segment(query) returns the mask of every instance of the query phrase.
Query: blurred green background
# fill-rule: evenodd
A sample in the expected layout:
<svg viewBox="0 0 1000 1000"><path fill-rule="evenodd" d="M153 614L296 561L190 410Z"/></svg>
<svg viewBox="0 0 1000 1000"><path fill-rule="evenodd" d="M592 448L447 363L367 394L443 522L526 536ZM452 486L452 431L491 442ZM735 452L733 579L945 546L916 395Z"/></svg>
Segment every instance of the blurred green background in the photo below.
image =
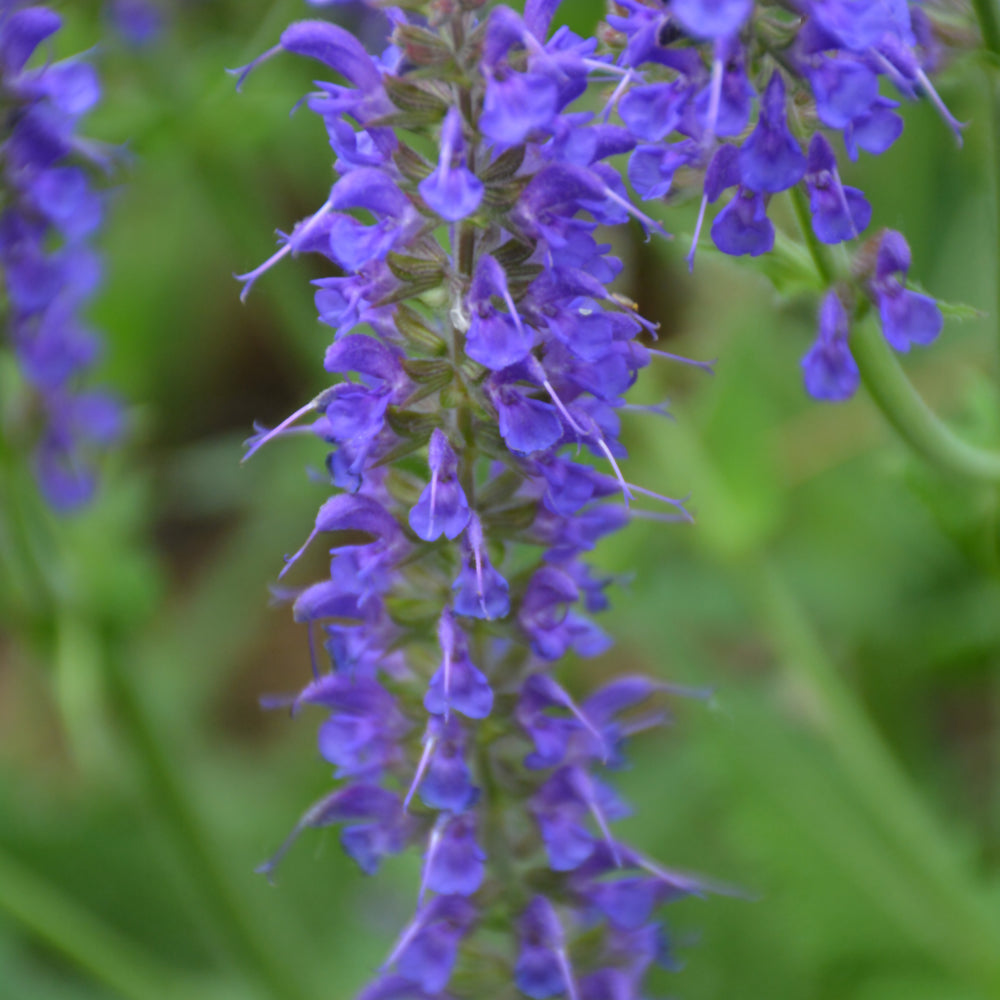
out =
<svg viewBox="0 0 1000 1000"><path fill-rule="evenodd" d="M7 481L0 569L0 1000L192 997L349 1000L376 969L408 915L418 872L415 856L394 860L377 880L364 880L340 854L335 832L306 834L271 886L252 872L329 782L309 721L259 711L260 694L298 689L309 670L304 636L266 593L284 553L297 547L326 491L303 473L323 460L318 444L291 440L240 466L241 443L254 419L276 422L322 388L327 330L316 322L308 280L323 271L307 258L271 271L242 307L232 277L271 253L274 233L316 209L330 185L329 151L319 121L287 112L309 85L312 69L288 58L267 64L238 96L222 68L246 63L307 9L299 0L174 0L158 43L137 51L113 37L99 3L72 0L60 52L96 48L107 93L90 133L129 147L106 235L107 283L92 315L109 337L105 373L132 408L133 435L110 463L99 503L82 516L60 523L41 510L29 483ZM657 981L658 994L701 1000L977 1000L1000 996L1000 566L997 490L943 477L909 456L863 393L846 406L819 406L804 398L797 363L812 338L816 298L788 284L782 297L759 271L702 253L689 279L682 234L674 244L623 244L627 291L663 328L670 349L720 361L714 379L678 366L654 368L637 391L649 403L670 395L675 421L627 414L630 477L653 489L694 496L695 527L638 521L599 551L601 566L631 576L603 624L620 640L612 654L564 670L576 691L624 669L715 687L715 706L681 705L675 728L639 739L622 785L637 809L622 832L665 863L745 885L756 898L682 902L668 912L683 970ZM905 362L920 391L970 440L999 441L992 142L982 67L964 58L939 79L945 100L970 127L961 152L928 105L907 107L905 136L890 153L848 171L874 202L874 225L902 229L914 247L914 278L939 297L980 308L983 318L948 325L938 344ZM594 24L602 3L566 0L564 15L582 29ZM663 216L676 234L691 232L694 206L683 198ZM789 206L775 204L774 219L794 234Z"/></svg>

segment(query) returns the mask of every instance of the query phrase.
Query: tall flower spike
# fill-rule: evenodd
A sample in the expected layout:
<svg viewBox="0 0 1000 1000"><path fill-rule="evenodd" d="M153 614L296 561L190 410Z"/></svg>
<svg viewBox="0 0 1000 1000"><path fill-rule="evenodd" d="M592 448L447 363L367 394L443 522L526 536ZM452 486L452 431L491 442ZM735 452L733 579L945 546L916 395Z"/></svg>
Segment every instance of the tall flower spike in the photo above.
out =
<svg viewBox="0 0 1000 1000"><path fill-rule="evenodd" d="M705 696L649 678L621 677L588 696L554 677L566 656L599 656L612 642L592 618L610 603L611 583L586 565L599 540L639 519L691 520L682 503L630 482L619 416L643 369L660 356L711 371L711 365L645 346L657 328L611 287L624 268L596 230L639 223L647 235L664 233L655 213L638 210L612 158L629 156L628 179L643 200L669 196L676 176L704 178L691 261L703 224L726 255L770 252L777 236L767 213L773 195L803 184L821 242L850 242L867 227L871 210L861 193L846 185L823 127L842 133L849 155L884 152L900 135L894 101L878 93L883 78L907 100L916 96L929 45L915 40L906 3L801 2L775 70L773 23L752 0L623 0L598 40L551 27L559 0L527 0L522 15L504 4L411 2L390 10L394 30L387 53L375 58L345 30L317 20L294 23L251 69L282 52L308 57L329 71L305 103L325 124L336 176L325 201L247 281L300 252L329 261L332 275L316 281L316 309L334 337L323 362L334 384L255 444L286 435L301 418L328 450L326 465L335 495L320 508L310 540L321 534L331 553L327 578L289 595L295 619L324 632L329 662L291 703L321 707L319 747L339 787L295 829L341 822L343 846L365 872L407 846L424 854L416 908L363 1000L449 997L456 967L464 969L462 993L492 996L497 986L477 958L499 930L510 937L501 976L528 997L631 1000L647 995L646 972L663 957L659 907L681 896L712 891L711 884L660 867L617 839L614 825L628 810L606 779L625 762L630 738L670 720L661 700L672 693ZM910 260L901 237L889 234L865 273L866 254L821 304L818 339L802 364L808 390L819 399L847 398L857 384L844 303L874 297L889 341L905 345L935 335L933 305L903 285ZM769 78L754 119L752 81Z"/></svg>

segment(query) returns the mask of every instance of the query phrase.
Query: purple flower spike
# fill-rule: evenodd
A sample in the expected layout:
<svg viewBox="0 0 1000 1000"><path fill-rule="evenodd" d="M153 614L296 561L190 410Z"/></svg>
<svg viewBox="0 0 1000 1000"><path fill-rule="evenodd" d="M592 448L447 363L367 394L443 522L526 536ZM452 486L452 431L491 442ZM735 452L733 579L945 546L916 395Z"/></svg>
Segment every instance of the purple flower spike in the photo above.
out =
<svg viewBox="0 0 1000 1000"><path fill-rule="evenodd" d="M443 715L447 720L452 709L472 719L486 718L490 714L493 704L493 692L484 674L476 668L469 657L466 638L460 629L456 626L450 613L446 612L439 621L438 634L443 656L443 662L431 679L424 701L425 708L433 715Z"/></svg>
<svg viewBox="0 0 1000 1000"><path fill-rule="evenodd" d="M775 70L761 99L760 116L757 127L740 149L740 163L743 182L750 190L757 192L776 193L792 187L802 178L806 168L806 160L797 141L789 131L786 123L785 86L780 71Z"/></svg>
<svg viewBox="0 0 1000 1000"><path fill-rule="evenodd" d="M82 375L100 358L100 340L78 317L100 282L100 261L88 244L103 220L104 195L94 187L94 167L109 172L113 164L97 145L77 133L80 119L97 104L102 90L94 68L81 58L53 61L49 40L62 29L59 15L45 7L8 0L0 13L0 82L5 104L4 160L0 178L3 211L0 215L0 270L4 284L6 345L13 353L31 402L20 409L30 416L23 429L31 436L34 471L41 493L53 508L65 514L86 505L97 491L95 457L119 438L123 422L119 408L106 394L85 390ZM44 44L47 58L37 58Z"/></svg>
<svg viewBox="0 0 1000 1000"><path fill-rule="evenodd" d="M830 290L822 301L819 313L819 330L816 342L802 360L803 376L806 390L814 399L831 402L839 402L851 398L856 391L860 380L859 370L848 346L848 316L835 290Z"/></svg>
<svg viewBox="0 0 1000 1000"><path fill-rule="evenodd" d="M482 200L484 189L483 183L464 166L461 112L451 107L442 126L439 164L433 172L417 186L425 202L444 219L454 222L467 217L477 210Z"/></svg>
<svg viewBox="0 0 1000 1000"><path fill-rule="evenodd" d="M883 333L890 345L899 352L907 352L912 345L926 346L935 340L943 326L943 315L932 297L905 289L905 282L911 259L909 247L900 233L886 230L877 255L876 273L870 287L880 314Z"/></svg>
<svg viewBox="0 0 1000 1000"><path fill-rule="evenodd" d="M425 541L434 541L442 535L455 540L465 529L471 516L466 496L457 478L457 459L448 439L440 429L435 429L431 438L428 457L431 473L431 481L424 489L416 505L409 512L409 523L417 535Z"/></svg>
<svg viewBox="0 0 1000 1000"><path fill-rule="evenodd" d="M443 895L471 896L481 887L484 878L486 855L476 841L474 821L469 813L440 820L432 833L425 858L423 889Z"/></svg>
<svg viewBox="0 0 1000 1000"><path fill-rule="evenodd" d="M592 568L589 555L602 539L639 517L690 521L681 501L655 493L627 478L624 411L665 413L628 401L632 386L656 357L712 368L646 345L657 329L617 289L624 267L606 230L638 221L647 236L665 231L637 202L704 183L697 232L710 220L715 243L727 254L762 254L774 246L769 197L805 179L821 240L859 232L868 221L862 195L842 186L830 146L815 139L808 162L786 119L785 97L806 109L810 74L821 111L858 150L886 138L890 108L871 94L870 80L884 75L908 96L919 90L925 44L907 54L903 27L856 54L817 22L813 3L800 3L755 123L753 80L774 61L760 38L752 0L620 0L598 39L553 26L559 0L505 3L351 0L373 6L394 27L388 50L372 58L352 35L317 21L290 26L278 48L314 59L327 69L304 103L323 120L335 176L327 202L281 239L273 258L244 278L248 284L279 260L309 252L335 269L314 282L317 310L334 337L325 360L332 384L250 445L301 433L326 446L325 469L339 494L322 506L310 538L329 549L329 572L318 584L275 592L307 627L314 678L299 695L270 704L319 707L319 752L342 788L304 825L343 822L342 843L366 872L411 842L426 845L417 907L362 1000L448 1000L454 994L492 996L499 983L535 1000L637 1000L650 994L646 972L667 960L657 907L699 889L697 881L659 868L617 838L615 824L629 812L609 782L634 735L671 721L663 695L704 693L628 675L573 696L555 680L564 655L597 656L611 644L593 617L608 607L612 580ZM0 219L0 252L12 258L11 299L37 301L58 271L42 254L22 252L35 219ZM806 365L808 379L846 347L846 320L833 305L821 316L822 341ZM31 120L8 149L59 156L68 136ZM39 213L62 231L64 207L78 202L69 174L40 193ZM40 376L62 378L66 340L85 353L85 330L33 355ZM891 297L900 267L870 278L871 293ZM482 959L496 938L514 970ZM429 623L436 623L440 658L428 665ZM570 951L587 960L576 977ZM466 939L481 918L485 936Z"/></svg>
<svg viewBox="0 0 1000 1000"><path fill-rule="evenodd" d="M753 6L752 0L673 0L670 6L671 12L676 16L687 32L696 37L709 39L728 37L737 33L749 16Z"/></svg>

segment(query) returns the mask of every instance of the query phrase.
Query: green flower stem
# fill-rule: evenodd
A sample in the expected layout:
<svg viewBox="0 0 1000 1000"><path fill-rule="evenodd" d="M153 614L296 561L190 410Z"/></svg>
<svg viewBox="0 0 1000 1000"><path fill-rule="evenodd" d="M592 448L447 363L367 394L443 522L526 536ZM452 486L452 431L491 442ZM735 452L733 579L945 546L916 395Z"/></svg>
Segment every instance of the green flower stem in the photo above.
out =
<svg viewBox="0 0 1000 1000"><path fill-rule="evenodd" d="M971 445L959 438L932 412L910 383L880 331L870 322L856 324L851 339L851 347L865 385L876 404L889 422L915 451L931 463L945 471L961 477L1000 484L1000 453Z"/></svg>
<svg viewBox="0 0 1000 1000"><path fill-rule="evenodd" d="M1000 342L1000 172L1000 95L1000 52L1000 13L997 0L972 0L985 47L993 59L994 65L986 67L986 82L992 126L992 165L994 209L994 263L995 321L997 325L998 342Z"/></svg>
<svg viewBox="0 0 1000 1000"><path fill-rule="evenodd" d="M856 321L851 335L851 348L865 385L879 409L908 445L930 463L949 473L962 477L996 484L1000 483L1000 453L972 445L962 440L932 412L910 383L882 335L872 324ZM791 193L792 205L818 274L825 285L832 285L839 275L827 248L817 241L811 225L805 195L796 187Z"/></svg>
<svg viewBox="0 0 1000 1000"><path fill-rule="evenodd" d="M0 850L0 909L37 938L113 991L130 1000L191 1000L202 994L195 983L184 981L175 969L162 966L112 929L104 925L91 914L4 852Z"/></svg>
<svg viewBox="0 0 1000 1000"><path fill-rule="evenodd" d="M792 207L810 255L823 284L828 287L833 285L836 279L836 272L830 258L829 248L821 243L818 239L813 228L808 204L804 193L799 186L794 186L790 192Z"/></svg>
<svg viewBox="0 0 1000 1000"><path fill-rule="evenodd" d="M915 875L926 887L928 908L940 915L940 952L942 960L993 996L1000 995L1000 922L968 880L956 853L853 694L825 653L822 643L799 600L776 566L760 553L743 565L747 593L752 594L786 670L806 689L819 708L829 744L859 797L865 802L892 841L899 856L909 858Z"/></svg>
<svg viewBox="0 0 1000 1000"><path fill-rule="evenodd" d="M300 981L295 969L276 954L274 944L250 917L247 903L234 885L223 861L213 848L210 834L202 825L197 807L192 801L174 762L175 756L161 739L158 726L135 682L134 674L114 650L108 650L106 657L106 677L125 734L133 754L145 771L145 781L151 800L159 810L206 902L211 908L234 953L253 982L277 1000L310 1000L311 993Z"/></svg>
<svg viewBox="0 0 1000 1000"><path fill-rule="evenodd" d="M953 969L964 981L981 989L985 996L1000 997L1000 914L991 911L972 879L956 841L923 799L921 792L900 764L829 654L792 582L768 551L766 526L746 532L732 526L748 523L744 504L706 450L705 443L681 420L671 431L671 455L688 472L695 495L706 498L698 531L725 570L736 580L759 625L760 633L768 639L783 675L793 680L817 719L816 734L836 760L842 776L885 844L886 868L905 872L926 919L933 922L935 933L928 935L921 922L896 909L895 918L911 934L915 927L942 967ZM643 426L650 448L663 448Z"/></svg>
<svg viewBox="0 0 1000 1000"><path fill-rule="evenodd" d="M996 0L972 0L972 4L980 29L985 48L992 54L1000 58L1000 14L998 10Z"/></svg>

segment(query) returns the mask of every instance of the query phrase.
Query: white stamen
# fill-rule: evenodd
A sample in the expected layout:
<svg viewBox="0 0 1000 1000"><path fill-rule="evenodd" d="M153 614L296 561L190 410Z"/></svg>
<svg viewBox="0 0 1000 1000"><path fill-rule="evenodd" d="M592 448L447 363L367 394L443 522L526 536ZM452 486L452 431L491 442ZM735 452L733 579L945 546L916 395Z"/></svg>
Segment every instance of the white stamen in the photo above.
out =
<svg viewBox="0 0 1000 1000"><path fill-rule="evenodd" d="M628 69L615 88L608 100L601 114L604 121L607 122L621 97L631 82L633 71Z"/></svg>
<svg viewBox="0 0 1000 1000"><path fill-rule="evenodd" d="M288 571L294 564L304 553L309 545L318 533L318 529L314 528L310 533L301 548L292 556L286 559L286 564L278 575L279 579L283 578Z"/></svg>
<svg viewBox="0 0 1000 1000"><path fill-rule="evenodd" d="M706 132L703 138L703 147L706 148L710 146L715 137L715 131L717 124L723 78L723 63L719 57L718 50L724 43L720 41L716 43L716 50L713 63Z"/></svg>
<svg viewBox="0 0 1000 1000"><path fill-rule="evenodd" d="M450 716L450 689L452 656L452 651L450 648L444 651L444 679L445 709L444 717L447 722Z"/></svg>
<svg viewBox="0 0 1000 1000"><path fill-rule="evenodd" d="M586 432L576 421L570 413L546 377L542 383L547 392L559 411L575 433L582 436L586 436Z"/></svg>
<svg viewBox="0 0 1000 1000"><path fill-rule="evenodd" d="M616 866L622 868L621 856L606 819L598 801L592 785L590 785L590 794L586 796L588 805L603 836L611 853L612 858Z"/></svg>
<svg viewBox="0 0 1000 1000"><path fill-rule="evenodd" d="M407 795L404 800L403 807L404 812L408 812L409 806L422 781L423 777L430 762L431 757L438 741L438 736L431 736L429 739L425 737L423 752Z"/></svg>
<svg viewBox="0 0 1000 1000"><path fill-rule="evenodd" d="M242 275L235 275L236 279L245 283L240 295L241 302L245 301L253 285L259 277L285 257L296 252L293 246L293 242L300 243L326 215L332 211L332 199L328 199L321 208L303 223L298 231L294 230L280 249L263 263L253 270Z"/></svg>
<svg viewBox="0 0 1000 1000"><path fill-rule="evenodd" d="M423 926L422 913L418 912L404 930L394 946L392 951L380 968L380 972L385 972L397 961L399 957Z"/></svg>
<svg viewBox="0 0 1000 1000"><path fill-rule="evenodd" d="M435 470L432 474L430 486L431 487L430 500L430 516L428 529L428 533L433 537L434 533L436 502L437 485L438 481L438 475Z"/></svg>
<svg viewBox="0 0 1000 1000"><path fill-rule="evenodd" d="M628 508L629 503L633 496L620 468L612 452L601 435L596 435L597 444L607 458L613 469L622 491L626 508Z"/></svg>
<svg viewBox="0 0 1000 1000"><path fill-rule="evenodd" d="M245 462L265 444L289 428L290 425L306 414L316 409L317 405L315 399L293 413L274 428L255 440L240 461Z"/></svg>
<svg viewBox="0 0 1000 1000"><path fill-rule="evenodd" d="M657 232L665 238L672 238L671 234L664 229L660 223L646 215L637 208L626 198L619 195L609 187L605 186L604 191L605 197L621 207L643 225L644 229L650 229ZM647 230L645 241L649 241L649 234Z"/></svg>
<svg viewBox="0 0 1000 1000"><path fill-rule="evenodd" d="M477 595L484 617L489 618L485 602L482 563L482 554L481 549L477 546L473 546L473 552L477 585Z"/></svg>
<svg viewBox="0 0 1000 1000"><path fill-rule="evenodd" d="M710 374L715 374L714 370L715 360L707 362L691 359L686 357L656 349L648 349L650 354L698 368L705 371Z"/></svg>
<svg viewBox="0 0 1000 1000"><path fill-rule="evenodd" d="M447 814L441 814L432 830L428 843L428 848L421 876L421 883L418 895L418 907L423 905L427 889L427 877L442 836L444 825L447 819Z"/></svg>
<svg viewBox="0 0 1000 1000"><path fill-rule="evenodd" d="M579 995L572 967L567 953L564 947L554 950L565 980L569 1000L579 1000Z"/></svg>
<svg viewBox="0 0 1000 1000"><path fill-rule="evenodd" d="M703 194L689 252L686 259L689 267L689 273L693 273L696 252L707 209L708 199L707 195Z"/></svg>
<svg viewBox="0 0 1000 1000"><path fill-rule="evenodd" d="M965 127L965 123L959 122L951 113L922 69L918 69L916 76L918 81L941 116L952 131L959 147L963 146L963 138L960 130Z"/></svg>

